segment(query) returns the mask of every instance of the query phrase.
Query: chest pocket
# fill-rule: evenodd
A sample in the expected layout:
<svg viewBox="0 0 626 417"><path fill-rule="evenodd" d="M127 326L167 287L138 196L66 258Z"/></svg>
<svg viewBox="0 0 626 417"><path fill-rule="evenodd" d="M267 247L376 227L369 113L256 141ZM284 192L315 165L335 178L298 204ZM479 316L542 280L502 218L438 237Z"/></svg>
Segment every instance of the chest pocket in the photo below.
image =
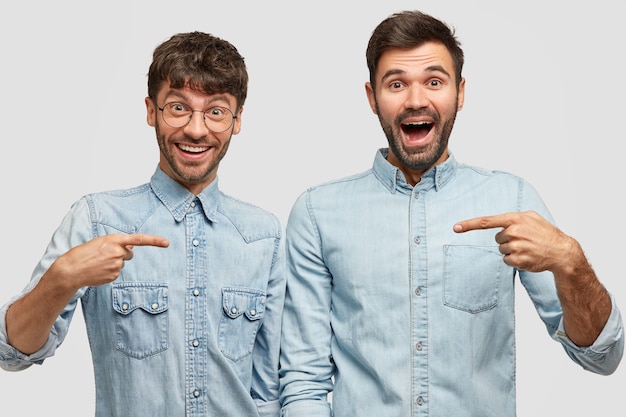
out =
<svg viewBox="0 0 626 417"><path fill-rule="evenodd" d="M265 292L243 287L224 287L222 290L222 309L223 313L220 322L218 340L220 350L225 356L234 361L239 360L252 352L255 342L257 332L261 324L264 315L266 295Z"/></svg>
<svg viewBox="0 0 626 417"><path fill-rule="evenodd" d="M444 267L443 300L446 306L454 308L471 313L477 313L494 308L498 303L498 293L503 276L509 268L504 262L497 246L486 246L444 245Z"/></svg>
<svg viewBox="0 0 626 417"><path fill-rule="evenodd" d="M168 289L166 284L150 284L135 283L113 285L112 292L113 308L116 313L115 318L116 333L115 348L133 358L142 359L168 349Z"/></svg>

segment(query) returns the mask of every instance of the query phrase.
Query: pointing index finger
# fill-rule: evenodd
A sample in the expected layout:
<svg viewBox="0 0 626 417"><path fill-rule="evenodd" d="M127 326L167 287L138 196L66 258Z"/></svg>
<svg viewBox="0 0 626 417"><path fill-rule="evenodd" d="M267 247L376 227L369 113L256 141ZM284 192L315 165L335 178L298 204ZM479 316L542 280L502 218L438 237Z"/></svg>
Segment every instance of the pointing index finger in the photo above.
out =
<svg viewBox="0 0 626 417"><path fill-rule="evenodd" d="M505 228L509 226L512 222L511 216L507 213L503 214L488 216L484 216L468 219L457 223L453 226L453 230L458 233L474 230L488 229L500 227Z"/></svg>
<svg viewBox="0 0 626 417"><path fill-rule="evenodd" d="M122 243L123 245L138 246L149 246L162 247L164 248L169 246L169 242L166 238L154 235L144 234L139 233L135 234L129 234L125 236Z"/></svg>

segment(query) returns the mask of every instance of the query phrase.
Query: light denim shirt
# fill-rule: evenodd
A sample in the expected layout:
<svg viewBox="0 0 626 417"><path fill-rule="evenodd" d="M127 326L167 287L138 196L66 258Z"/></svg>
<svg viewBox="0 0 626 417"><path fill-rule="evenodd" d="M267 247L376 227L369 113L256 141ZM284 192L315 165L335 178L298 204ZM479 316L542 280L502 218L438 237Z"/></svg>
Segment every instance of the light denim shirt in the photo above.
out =
<svg viewBox="0 0 626 417"><path fill-rule="evenodd" d="M562 344L570 358L587 370L603 374L614 371L623 353L623 333L621 317L615 303L605 328L592 347L578 348L567 339L563 330L562 313L552 273L527 273L505 265L494 238L499 229L454 233L455 222L479 216L533 210L550 219L548 211L535 190L525 181L508 173L488 171L460 164L452 157L427 172L414 188L407 184L402 172L386 161L387 149L378 150L372 169L361 174L313 187L301 195L294 205L287 224L286 239L288 269L281 358L281 397L283 417L427 416L508 417L515 416L515 347L514 288L516 274L531 298L551 337ZM332 411L326 395L332 390Z"/></svg>
<svg viewBox="0 0 626 417"><path fill-rule="evenodd" d="M215 181L196 197L158 168L149 183L129 190L87 195L74 204L54 235L45 254L36 268L26 291L33 287L55 259L71 248L99 236L114 233L146 233L166 237L171 242L169 248L135 247L133 259L126 262L118 279L108 285L85 288L78 292L58 318L44 347L28 357L8 345L4 318L8 304L0 310L0 365L6 370L21 370L52 356L65 338L77 303L81 301L93 358L96 388L96 417L160 416L164 417L197 416L278 416L280 411L278 399L278 368L281 320L285 288L284 242L281 238L282 227L275 216L259 208L224 195ZM71 406L71 392L61 408Z"/></svg>

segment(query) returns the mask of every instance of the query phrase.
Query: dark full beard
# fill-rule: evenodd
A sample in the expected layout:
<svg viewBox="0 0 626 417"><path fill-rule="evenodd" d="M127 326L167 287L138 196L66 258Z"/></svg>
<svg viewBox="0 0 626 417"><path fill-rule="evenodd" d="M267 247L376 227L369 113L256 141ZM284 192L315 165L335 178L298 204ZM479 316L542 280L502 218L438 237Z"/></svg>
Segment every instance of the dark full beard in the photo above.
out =
<svg viewBox="0 0 626 417"><path fill-rule="evenodd" d="M402 134L400 124L400 120L408 117L410 113L414 115L424 114L424 112L409 112L401 115L395 120L393 125L383 119L377 105L377 112L379 116L379 121L388 141L390 150L402 165L412 170L425 171L432 167L437 162L447 149L448 143L455 121L457 110L456 108L451 118L445 121L443 125L439 124L440 119L439 115L428 113L435 121L435 133L436 139L427 146L419 147L406 147L402 140Z"/></svg>

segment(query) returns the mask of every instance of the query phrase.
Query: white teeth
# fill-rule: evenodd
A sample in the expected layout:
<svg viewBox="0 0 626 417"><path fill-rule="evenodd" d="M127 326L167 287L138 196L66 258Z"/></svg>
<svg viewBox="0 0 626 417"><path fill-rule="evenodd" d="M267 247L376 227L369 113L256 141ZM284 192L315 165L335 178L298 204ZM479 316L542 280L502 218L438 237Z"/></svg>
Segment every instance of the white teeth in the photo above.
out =
<svg viewBox="0 0 626 417"><path fill-rule="evenodd" d="M209 148L207 147L195 147L184 145L179 145L179 148L184 151L188 152L192 152L197 153L206 151Z"/></svg>
<svg viewBox="0 0 626 417"><path fill-rule="evenodd" d="M407 123L407 125L421 126L425 126L431 124L428 122L424 121L421 121L417 122Z"/></svg>

